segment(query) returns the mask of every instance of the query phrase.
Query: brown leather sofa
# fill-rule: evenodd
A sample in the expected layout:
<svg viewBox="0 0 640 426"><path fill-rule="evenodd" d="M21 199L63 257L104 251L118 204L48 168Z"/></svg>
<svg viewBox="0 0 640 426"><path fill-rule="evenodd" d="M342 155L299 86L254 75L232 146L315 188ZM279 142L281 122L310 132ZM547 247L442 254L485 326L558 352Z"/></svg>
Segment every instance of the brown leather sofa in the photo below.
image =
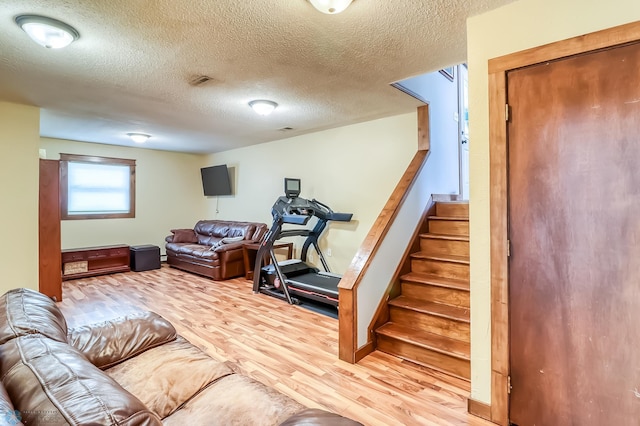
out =
<svg viewBox="0 0 640 426"><path fill-rule="evenodd" d="M308 409L276 390L235 372L232 365L216 361L178 335L171 324L157 314L145 312L97 324L68 329L65 319L55 303L41 293L25 289L15 289L0 296L0 408L2 415L0 424L97 425L281 425L292 426L335 425L352 426L361 424L344 417L318 409Z"/></svg>
<svg viewBox="0 0 640 426"><path fill-rule="evenodd" d="M224 280L245 275L242 246L247 243L254 243L260 241L269 228L263 223L211 220L199 220L193 229L171 229L172 235L166 237L166 245L167 263L173 267L205 276L217 280Z"/></svg>

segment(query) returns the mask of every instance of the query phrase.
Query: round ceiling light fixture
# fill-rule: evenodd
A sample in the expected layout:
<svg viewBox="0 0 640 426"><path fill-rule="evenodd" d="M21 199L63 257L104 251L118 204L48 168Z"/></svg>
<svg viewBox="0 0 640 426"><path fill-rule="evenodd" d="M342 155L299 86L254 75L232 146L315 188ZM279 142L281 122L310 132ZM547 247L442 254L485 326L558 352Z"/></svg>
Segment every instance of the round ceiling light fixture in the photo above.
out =
<svg viewBox="0 0 640 426"><path fill-rule="evenodd" d="M147 134L141 133L127 133L127 137L128 136L136 143L141 143L139 144L146 142L151 136Z"/></svg>
<svg viewBox="0 0 640 426"><path fill-rule="evenodd" d="M263 116L267 116L271 114L275 110L278 105L277 103L272 101L266 100L254 100L249 102L249 106L258 114Z"/></svg>
<svg viewBox="0 0 640 426"><path fill-rule="evenodd" d="M319 11L326 14L337 14L343 11L351 4L353 0L309 0L312 5Z"/></svg>
<svg viewBox="0 0 640 426"><path fill-rule="evenodd" d="M80 37L79 32L66 23L47 17L36 15L20 15L15 18L16 24L22 28L33 41L46 48L50 48L55 49L62 48L67 46Z"/></svg>

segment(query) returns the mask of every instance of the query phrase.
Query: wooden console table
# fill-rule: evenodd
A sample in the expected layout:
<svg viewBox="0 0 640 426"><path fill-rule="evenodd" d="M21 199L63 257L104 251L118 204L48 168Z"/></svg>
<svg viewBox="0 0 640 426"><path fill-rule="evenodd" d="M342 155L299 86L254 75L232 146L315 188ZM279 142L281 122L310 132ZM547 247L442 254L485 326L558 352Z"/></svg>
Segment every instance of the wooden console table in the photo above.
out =
<svg viewBox="0 0 640 426"><path fill-rule="evenodd" d="M249 280L253 280L253 276L255 263L255 258L258 251L261 245L260 243L249 243L243 245L243 254L245 270L245 279ZM291 259L293 254L293 243L290 242L288 243L273 244L273 249L286 248L287 250L287 259ZM263 258L263 265L270 263L270 258L266 255L264 260Z"/></svg>
<svg viewBox="0 0 640 426"><path fill-rule="evenodd" d="M63 280L67 280L88 277L105 274L130 271L130 251L128 245L111 245L109 246L104 246L62 250L62 276Z"/></svg>

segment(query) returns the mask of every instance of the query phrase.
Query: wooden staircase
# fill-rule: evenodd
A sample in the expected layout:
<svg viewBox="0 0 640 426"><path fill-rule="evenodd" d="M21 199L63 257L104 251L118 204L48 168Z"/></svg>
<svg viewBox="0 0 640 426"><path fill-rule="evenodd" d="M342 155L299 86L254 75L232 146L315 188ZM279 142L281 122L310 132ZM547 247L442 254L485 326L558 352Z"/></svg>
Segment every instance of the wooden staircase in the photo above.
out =
<svg viewBox="0 0 640 426"><path fill-rule="evenodd" d="M466 380L470 380L470 326L468 202L436 202L435 215L427 217L427 233L420 234L419 251L410 255L410 272L400 277L400 295L388 301L389 321L375 330L378 350L385 352Z"/></svg>

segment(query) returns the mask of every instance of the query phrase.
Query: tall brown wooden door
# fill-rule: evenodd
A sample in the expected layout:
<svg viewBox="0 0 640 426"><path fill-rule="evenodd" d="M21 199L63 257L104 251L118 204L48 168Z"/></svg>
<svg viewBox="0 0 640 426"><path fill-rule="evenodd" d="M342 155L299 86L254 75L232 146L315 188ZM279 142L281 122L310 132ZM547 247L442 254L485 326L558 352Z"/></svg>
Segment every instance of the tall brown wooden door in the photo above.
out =
<svg viewBox="0 0 640 426"><path fill-rule="evenodd" d="M591 425L639 425L640 418L640 44L633 44L509 72L507 78L511 119L508 125L509 233L511 252L509 261L510 369L512 389L510 397L510 421L520 426Z"/></svg>

